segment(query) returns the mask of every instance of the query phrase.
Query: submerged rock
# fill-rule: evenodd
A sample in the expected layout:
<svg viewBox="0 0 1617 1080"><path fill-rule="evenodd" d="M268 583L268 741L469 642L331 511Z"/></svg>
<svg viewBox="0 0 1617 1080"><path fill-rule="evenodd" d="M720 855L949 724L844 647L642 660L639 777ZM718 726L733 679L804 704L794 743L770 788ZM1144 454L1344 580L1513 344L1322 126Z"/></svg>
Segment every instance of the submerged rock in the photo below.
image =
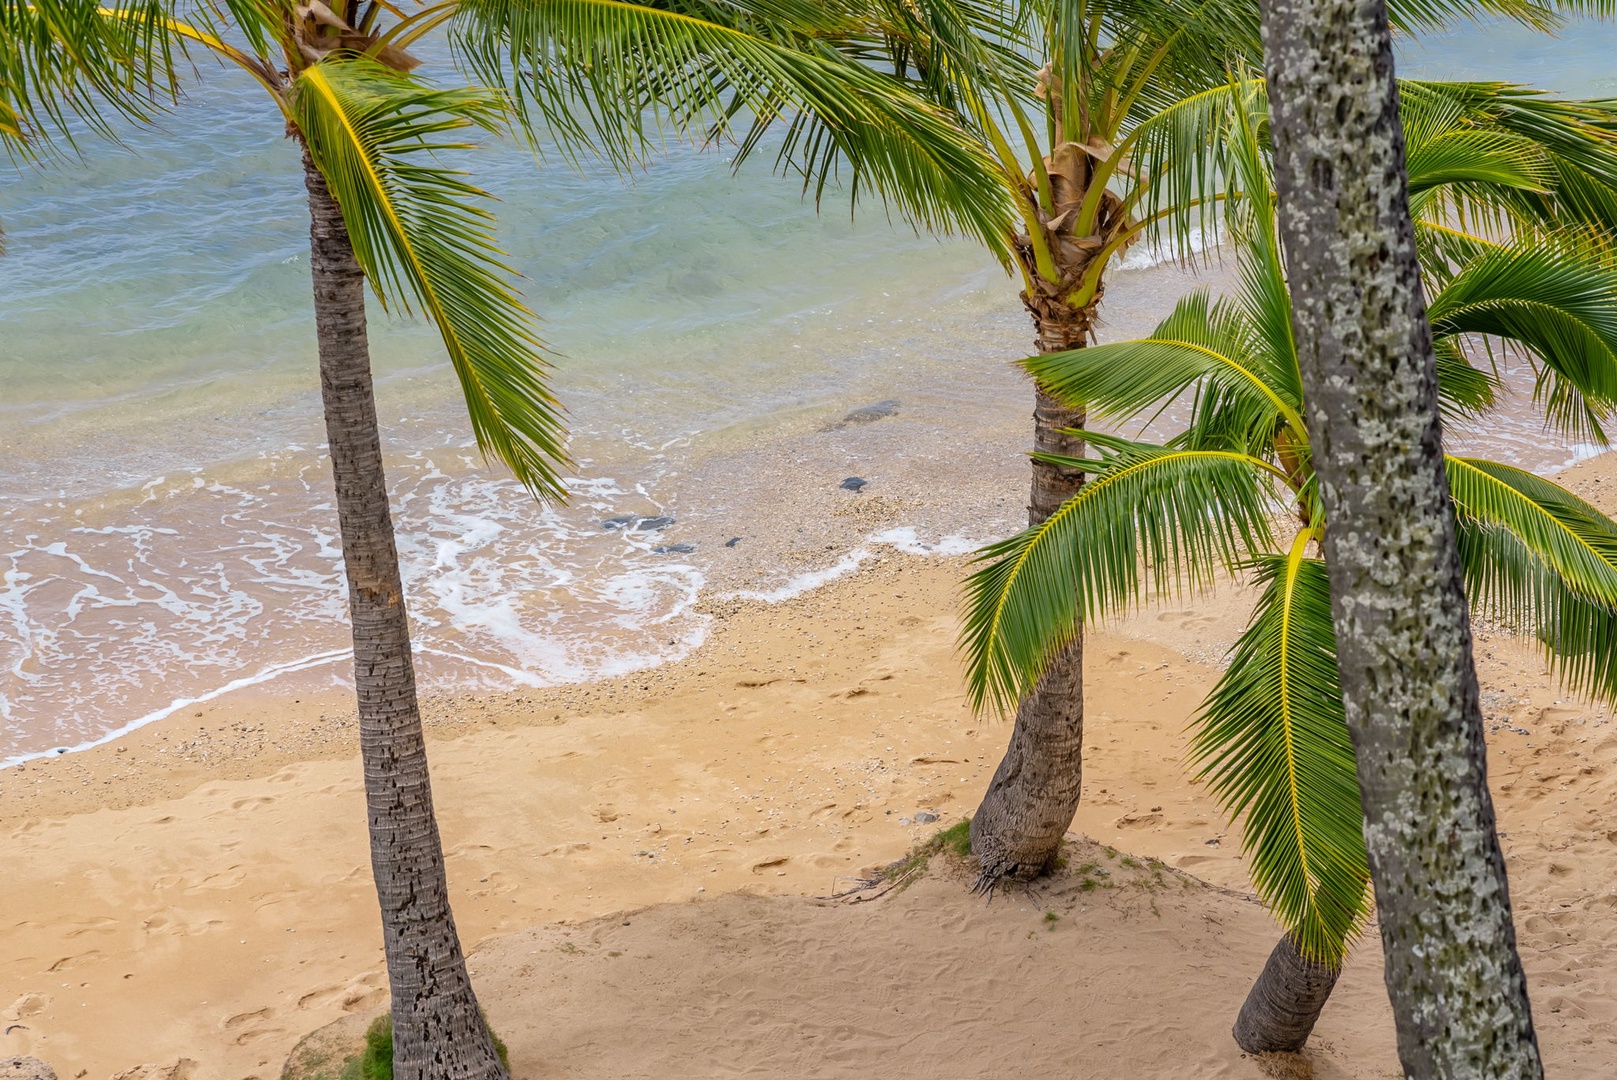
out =
<svg viewBox="0 0 1617 1080"><path fill-rule="evenodd" d="M632 526L640 519L638 515L622 515L603 520L600 524L603 529L610 530L624 529Z"/></svg>
<svg viewBox="0 0 1617 1080"><path fill-rule="evenodd" d="M873 422L897 414L900 402L896 399L890 399L856 409L847 414L843 419L843 424L856 424Z"/></svg>
<svg viewBox="0 0 1617 1080"><path fill-rule="evenodd" d="M852 425L866 424L896 415L899 410L900 402L896 399L889 399L856 409L848 413L839 421L826 425L821 431L836 431Z"/></svg>
<svg viewBox="0 0 1617 1080"><path fill-rule="evenodd" d="M634 526L635 531L653 531L660 530L675 523L675 518L671 516L642 517Z"/></svg>
<svg viewBox="0 0 1617 1080"><path fill-rule="evenodd" d="M672 554L677 553L682 554L694 552L696 549L692 543L679 543L659 546L652 549L654 554Z"/></svg>
<svg viewBox="0 0 1617 1080"><path fill-rule="evenodd" d="M732 538L726 542L724 546L728 548L734 548L741 542L742 538L738 536Z"/></svg>
<svg viewBox="0 0 1617 1080"><path fill-rule="evenodd" d="M859 492L863 487L868 486L868 481L859 477L848 477L839 485L841 489L855 492Z"/></svg>

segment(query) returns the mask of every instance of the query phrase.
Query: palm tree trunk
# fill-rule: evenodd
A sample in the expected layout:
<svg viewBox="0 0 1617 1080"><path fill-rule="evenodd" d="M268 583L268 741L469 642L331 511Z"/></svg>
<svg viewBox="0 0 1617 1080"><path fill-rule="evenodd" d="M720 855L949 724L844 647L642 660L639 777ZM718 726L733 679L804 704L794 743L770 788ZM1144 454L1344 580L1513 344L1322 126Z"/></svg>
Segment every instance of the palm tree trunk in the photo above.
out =
<svg viewBox="0 0 1617 1080"><path fill-rule="evenodd" d="M1410 1077L1535 1078L1542 1072L1491 801L1467 605L1442 449L1435 364L1411 219L1390 32L1381 0L1272 0L1261 7L1282 235L1293 296L1293 317L1316 465L1328 527L1324 536L1346 719L1354 746L1368 853L1400 1057Z"/></svg>
<svg viewBox="0 0 1617 1080"><path fill-rule="evenodd" d="M379 899L392 1002L395 1077L399 1080L507 1080L472 991L450 908L442 848L433 811L425 744L417 702L408 625L385 481L368 352L363 274L338 207L306 150L303 160L311 214L311 262L322 391L350 601L362 755L373 871Z"/></svg>
<svg viewBox="0 0 1617 1080"><path fill-rule="evenodd" d="M1025 880L1048 870L1077 811L1081 790L1083 718L1083 641L1081 633L1054 659L1030 695L1019 704L1009 745L969 826L973 852L980 863L976 891L990 891L1002 878ZM1082 347L1089 341L1094 308L1070 309L1055 295L1023 296L1036 325L1038 350L1048 353ZM1034 446L1040 452L1075 457L1083 455L1084 441L1064 432L1084 425L1084 410L1071 408L1035 387ZM1028 523L1040 524L1076 493L1083 481L1082 472L1037 460L1033 461Z"/></svg>
<svg viewBox="0 0 1617 1080"><path fill-rule="evenodd" d="M1277 944L1244 1003L1232 1032L1236 1042L1247 1053L1296 1052L1302 1049L1313 1029L1340 975L1340 969L1309 961L1302 955L1289 933Z"/></svg>

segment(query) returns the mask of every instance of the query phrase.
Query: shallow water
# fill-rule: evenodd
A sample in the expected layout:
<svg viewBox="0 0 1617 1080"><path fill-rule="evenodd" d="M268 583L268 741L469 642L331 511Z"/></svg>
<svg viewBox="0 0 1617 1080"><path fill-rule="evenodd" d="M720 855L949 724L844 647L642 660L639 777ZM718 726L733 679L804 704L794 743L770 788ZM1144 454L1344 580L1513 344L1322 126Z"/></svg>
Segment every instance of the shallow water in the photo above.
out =
<svg viewBox="0 0 1617 1080"><path fill-rule="evenodd" d="M736 177L724 155L679 148L626 181L603 171L581 176L506 145L469 156L478 180L500 198L501 235L556 356L555 386L570 410L577 477L570 506L538 508L503 474L478 462L433 330L373 313L373 347L399 534L425 682L435 686L571 681L631 669L686 651L704 631L698 600L719 588L780 597L848 564L838 544L820 544L833 526L915 549L957 549L1015 526L1019 494L985 503L985 492L1018 475L1027 391L1007 362L1025 351L1029 334L1009 280L972 244L919 237L869 205L854 219L834 197L818 215L793 182L751 165ZM162 133L131 132L126 150L91 145L84 164L0 181L8 253L0 262L0 761L87 743L233 686L274 678L328 683L345 673L346 628L308 316L307 229L297 157L262 95L231 72L212 70ZM1405 73L1513 78L1589 95L1612 92L1604 61L1617 31L1586 27L1555 41L1502 27L1446 35L1405 51ZM1144 332L1188 283L1176 269L1137 267L1109 289L1106 336ZM1524 407L1472 440L1490 452L1542 468L1564 464L1585 451L1545 437ZM864 498L890 496L880 516L803 514L795 487L831 490L851 471L876 478ZM678 523L662 531L603 530L605 517L672 513ZM834 427L850 409L897 399L897 419Z"/></svg>

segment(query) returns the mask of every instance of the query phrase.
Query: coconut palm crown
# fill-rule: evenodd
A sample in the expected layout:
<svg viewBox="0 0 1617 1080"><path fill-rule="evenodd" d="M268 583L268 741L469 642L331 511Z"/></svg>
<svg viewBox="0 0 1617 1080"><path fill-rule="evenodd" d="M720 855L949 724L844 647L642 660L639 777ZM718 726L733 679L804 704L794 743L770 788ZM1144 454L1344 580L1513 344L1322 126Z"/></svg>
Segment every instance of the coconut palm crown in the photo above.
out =
<svg viewBox="0 0 1617 1080"><path fill-rule="evenodd" d="M1031 358L1024 365L1052 393L1115 425L1147 417L1175 399L1189 399L1184 429L1159 445L1086 429L1096 455L1069 463L1092 478L1045 523L985 549L968 584L961 644L976 705L1009 709L1086 619L1106 617L1156 597L1209 586L1220 574L1250 574L1260 590L1252 618L1194 721L1190 760L1228 813L1242 822L1254 885L1310 961L1337 968L1368 913L1368 877L1353 752L1343 714L1327 578L1318 543L1327 527L1316 490L1268 165L1262 84L1232 85L1226 100L1227 227L1235 249L1239 286L1228 299L1193 292L1146 338ZM1611 248L1617 153L1607 129L1617 114L1607 104L1565 102L1495 84L1404 83L1402 93L1412 203L1425 266L1441 400L1452 419L1483 419L1500 401L1498 362L1510 357L1533 365L1546 423L1602 444L1617 401L1617 263ZM1479 615L1537 637L1561 678L1574 690L1617 702L1617 523L1555 483L1504 463L1451 455L1447 461L1469 597Z"/></svg>

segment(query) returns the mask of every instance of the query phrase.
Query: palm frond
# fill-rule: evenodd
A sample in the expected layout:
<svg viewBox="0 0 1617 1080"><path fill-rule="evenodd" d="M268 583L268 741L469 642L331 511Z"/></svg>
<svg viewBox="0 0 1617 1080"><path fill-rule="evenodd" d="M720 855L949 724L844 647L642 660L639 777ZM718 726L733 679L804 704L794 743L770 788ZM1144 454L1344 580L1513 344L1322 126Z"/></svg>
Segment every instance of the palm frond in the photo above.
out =
<svg viewBox="0 0 1617 1080"><path fill-rule="evenodd" d="M731 119L743 111L763 120L809 116L813 122L796 128L797 136L821 140L814 145L798 144L793 152L819 163L805 180L823 194L834 162L847 163L849 195L856 201L867 187L922 229L971 234L1008 264L1016 219L1004 171L983 146L944 112L896 81L813 40L817 23L801 24L810 5L761 0L729 5L628 3L623 0L466 0L458 6L451 38L475 77L508 91L526 122L547 127L571 153L589 149L626 167L661 142L660 124L711 139L729 134Z"/></svg>
<svg viewBox="0 0 1617 1080"><path fill-rule="evenodd" d="M1617 523L1583 500L1551 482L1501 463L1450 457L1447 465L1456 511L1459 547L1470 601L1487 618L1538 637L1557 676L1572 690L1617 704Z"/></svg>
<svg viewBox="0 0 1617 1080"><path fill-rule="evenodd" d="M1439 404L1445 418L1476 419L1496 405L1499 380L1495 373L1478 368L1470 362L1454 337L1434 338L1433 346L1436 362Z"/></svg>
<svg viewBox="0 0 1617 1080"><path fill-rule="evenodd" d="M1581 234L1522 239L1485 250L1463 266L1432 300L1428 313L1435 337L1467 337L1501 342L1522 352L1541 367L1536 395L1551 422L1566 433L1605 443L1604 425L1617 407L1617 262Z"/></svg>
<svg viewBox="0 0 1617 1080"><path fill-rule="evenodd" d="M987 564L968 578L960 646L966 660L967 680L973 707L1009 710L1032 688L1052 658L1072 639L1082 621L1117 612L1152 596L1209 585L1220 568L1231 570L1249 553L1270 546L1269 512L1277 505L1274 470L1260 459L1229 451L1175 451L1094 433L1085 436L1103 451L1099 459L1067 462L1096 474L1046 522L980 551L976 561Z"/></svg>
<svg viewBox="0 0 1617 1080"><path fill-rule="evenodd" d="M1446 28L1460 22L1495 18L1506 19L1536 30L1551 30L1562 24L1561 11L1567 8L1564 0L1431 0L1391 0L1387 5L1389 22L1393 29L1407 33Z"/></svg>
<svg viewBox="0 0 1617 1080"><path fill-rule="evenodd" d="M1194 723L1190 759L1227 814L1243 824L1243 851L1250 857L1252 879L1260 895L1309 959L1337 968L1367 915L1369 879L1354 754L1343 710L1327 576L1323 561L1303 557L1312 532L1302 532L1288 555L1258 556L1253 565L1263 590L1252 623L1236 642L1225 674L1206 699Z"/></svg>
<svg viewBox="0 0 1617 1080"><path fill-rule="evenodd" d="M1432 209L1455 211L1497 240L1527 230L1557 229L1578 225L1596 226L1610 233L1617 231L1617 152L1613 151L1617 117L1617 102L1560 99L1537 90L1502 83L1401 80L1400 112L1407 123L1431 116L1458 117L1446 130L1509 138L1518 153L1529 153L1537 159L1530 170L1540 178L1539 189L1519 183L1458 185L1435 201L1427 200ZM1434 189L1429 185L1415 189L1418 196Z"/></svg>
<svg viewBox="0 0 1617 1080"><path fill-rule="evenodd" d="M72 146L74 120L101 137L116 138L113 119L148 120L174 99L178 86L174 63L183 51L171 28L169 12L162 0L110 0L105 5L92 0L0 0L0 146L16 158L29 159L50 153L56 145Z"/></svg>
<svg viewBox="0 0 1617 1080"><path fill-rule="evenodd" d="M1513 535L1533 559L1574 590L1600 603L1617 609L1617 524L1586 502L1552 482L1496 461L1446 456L1447 474L1457 515L1465 521ZM1531 614L1542 601L1529 594L1513 592L1509 581L1477 578L1478 590L1473 599L1490 617L1529 628L1545 624L1544 618Z"/></svg>
<svg viewBox="0 0 1617 1080"><path fill-rule="evenodd" d="M437 152L467 149L468 144L455 135L470 127L496 129L503 116L503 98L481 89L437 89L368 60L331 58L305 69L294 83L290 105L310 152L340 206L359 261L381 301L409 312L419 307L438 327L463 390L479 449L504 462L536 497L559 498L565 493L556 468L565 460L563 420L547 384L547 364L529 312L511 283L515 276L495 243L487 195L435 160Z"/></svg>
<svg viewBox="0 0 1617 1080"><path fill-rule="evenodd" d="M1138 179L1135 190L1138 216L1151 223L1145 234L1146 241L1166 246L1178 259L1195 260L1202 246L1215 239L1222 226L1221 204L1232 172L1230 138L1238 112L1265 114L1267 109L1266 85L1261 78L1238 77L1172 101L1134 128L1133 168Z"/></svg>
<svg viewBox="0 0 1617 1080"><path fill-rule="evenodd" d="M1276 385L1264 358L1259 355L1252 328L1233 304L1212 301L1205 290L1197 290L1180 299L1172 313L1146 339L1097 345L1073 351L1044 354L1023 360L1023 367L1052 395L1089 408L1091 417L1127 422L1206 381L1223 393L1226 406L1241 410L1240 428L1266 440L1281 422L1303 432L1299 401L1284 384Z"/></svg>

